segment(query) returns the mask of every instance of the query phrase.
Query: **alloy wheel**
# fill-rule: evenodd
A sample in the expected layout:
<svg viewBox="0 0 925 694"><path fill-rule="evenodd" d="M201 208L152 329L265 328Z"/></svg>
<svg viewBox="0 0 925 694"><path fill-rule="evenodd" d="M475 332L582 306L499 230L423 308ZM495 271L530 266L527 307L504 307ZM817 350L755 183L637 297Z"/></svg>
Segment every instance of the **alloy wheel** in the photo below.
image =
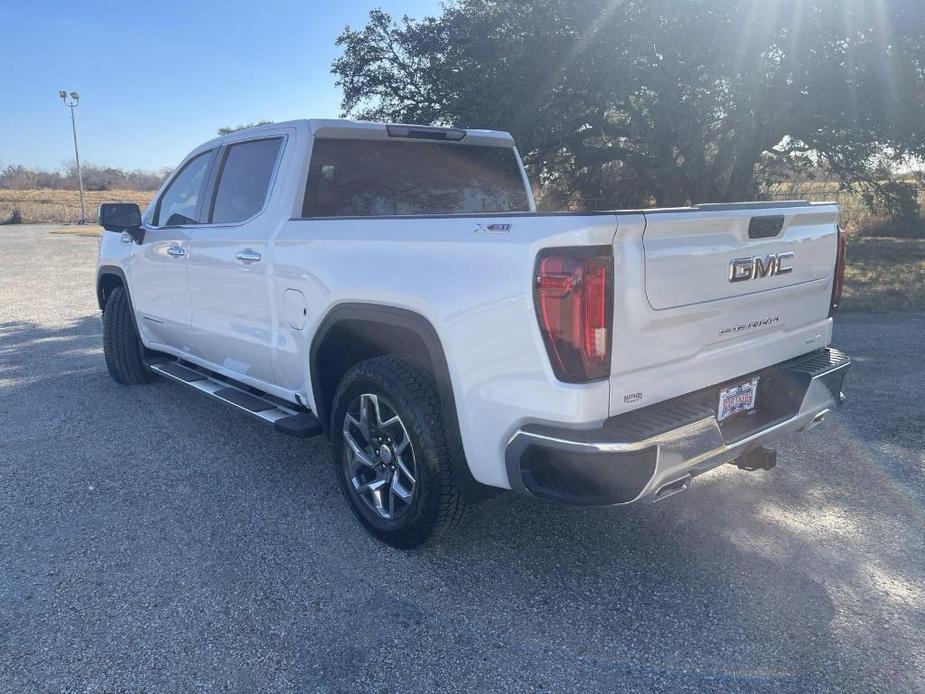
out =
<svg viewBox="0 0 925 694"><path fill-rule="evenodd" d="M345 473L353 489L364 504L382 519L392 521L401 517L411 506L414 497L417 471L413 447L406 428L393 406L382 396L364 392L353 399L346 411L343 424L343 436L345 447Z"/></svg>

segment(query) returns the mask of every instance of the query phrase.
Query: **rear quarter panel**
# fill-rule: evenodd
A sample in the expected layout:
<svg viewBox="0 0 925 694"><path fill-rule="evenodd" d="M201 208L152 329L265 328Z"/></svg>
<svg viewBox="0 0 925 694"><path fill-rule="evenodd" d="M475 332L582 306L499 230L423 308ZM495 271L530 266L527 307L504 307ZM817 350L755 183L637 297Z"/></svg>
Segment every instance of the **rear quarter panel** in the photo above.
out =
<svg viewBox="0 0 925 694"><path fill-rule="evenodd" d="M526 421L552 421L579 426L603 421L609 412L609 382L604 381L582 386L559 383L552 372L533 309L532 286L535 257L540 248L555 246L607 245L613 242L617 218L610 215L448 217L291 220L280 230L273 243L273 302L282 307L287 288L303 292L309 310L304 331L280 328L277 362L283 387L311 394L307 345L326 314L340 303L365 302L414 310L434 326L446 356L456 402L461 436L469 465L477 481L500 487L509 486L503 463L504 446L517 427ZM477 226L501 222L512 225L508 232L490 233Z"/></svg>

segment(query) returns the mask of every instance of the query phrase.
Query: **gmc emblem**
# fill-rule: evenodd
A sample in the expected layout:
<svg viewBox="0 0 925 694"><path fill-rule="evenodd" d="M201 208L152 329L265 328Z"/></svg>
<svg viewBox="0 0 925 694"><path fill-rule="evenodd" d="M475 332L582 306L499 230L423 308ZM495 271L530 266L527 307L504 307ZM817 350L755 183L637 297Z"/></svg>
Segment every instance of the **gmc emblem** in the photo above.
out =
<svg viewBox="0 0 925 694"><path fill-rule="evenodd" d="M794 257L794 253L789 251L770 255L764 258L760 257L741 258L731 261L729 271L729 281L734 283L743 281L787 274L794 270L791 262Z"/></svg>

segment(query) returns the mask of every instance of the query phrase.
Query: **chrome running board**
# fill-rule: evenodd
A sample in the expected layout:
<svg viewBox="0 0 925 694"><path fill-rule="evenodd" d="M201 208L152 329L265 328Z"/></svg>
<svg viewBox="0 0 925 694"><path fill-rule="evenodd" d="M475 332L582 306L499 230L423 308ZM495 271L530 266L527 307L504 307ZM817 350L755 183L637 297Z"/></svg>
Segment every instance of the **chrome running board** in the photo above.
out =
<svg viewBox="0 0 925 694"><path fill-rule="evenodd" d="M308 438L322 433L322 428L319 421L312 412L283 401L198 367L182 364L175 360L170 359L149 364L149 369L162 377L181 383L206 396L235 408L271 425L279 432L301 438Z"/></svg>

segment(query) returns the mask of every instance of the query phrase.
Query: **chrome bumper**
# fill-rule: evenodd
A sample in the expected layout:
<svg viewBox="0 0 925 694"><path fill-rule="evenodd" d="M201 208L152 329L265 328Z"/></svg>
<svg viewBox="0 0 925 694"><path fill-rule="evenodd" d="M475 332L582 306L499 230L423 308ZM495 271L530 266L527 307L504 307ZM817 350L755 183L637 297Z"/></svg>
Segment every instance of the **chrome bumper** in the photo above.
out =
<svg viewBox="0 0 925 694"><path fill-rule="evenodd" d="M643 500L657 501L685 489L692 478L789 433L807 430L819 423L827 412L843 403L842 383L851 361L845 354L830 348L764 370L755 375L774 379L787 394L766 405L768 412L753 423L720 424L712 407L706 404L721 384L678 399L608 420L601 429L574 431L542 425L525 426L513 435L506 450L506 466L513 491L560 502L587 505L620 505ZM759 411L761 415L761 393L759 385Z"/></svg>

